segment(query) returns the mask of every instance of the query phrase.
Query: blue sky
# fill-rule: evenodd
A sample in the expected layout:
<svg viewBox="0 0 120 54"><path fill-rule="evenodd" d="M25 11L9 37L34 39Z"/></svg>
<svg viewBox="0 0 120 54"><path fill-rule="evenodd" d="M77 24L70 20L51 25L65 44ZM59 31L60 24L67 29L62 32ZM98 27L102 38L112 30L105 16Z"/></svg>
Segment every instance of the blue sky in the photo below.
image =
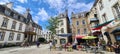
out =
<svg viewBox="0 0 120 54"><path fill-rule="evenodd" d="M85 11L89 11L93 4L95 0L0 0L0 4L4 4L9 2L13 2L14 4L13 9L14 9L20 13L22 14L25 13L26 9L26 8L30 8L32 16L32 19L37 23L42 26L43 29L45 29L46 24L47 26L47 21L51 16L55 16L59 14L60 13L64 12L66 8L67 9L68 9L69 18L71 16L71 12L77 13Z"/></svg>

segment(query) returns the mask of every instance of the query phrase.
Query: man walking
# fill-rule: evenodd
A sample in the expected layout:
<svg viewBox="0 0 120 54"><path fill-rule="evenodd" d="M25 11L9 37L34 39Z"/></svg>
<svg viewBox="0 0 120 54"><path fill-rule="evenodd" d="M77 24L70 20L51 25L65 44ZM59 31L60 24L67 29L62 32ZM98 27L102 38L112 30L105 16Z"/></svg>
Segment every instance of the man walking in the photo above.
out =
<svg viewBox="0 0 120 54"><path fill-rule="evenodd" d="M37 40L36 44L39 49L40 42L38 41Z"/></svg>

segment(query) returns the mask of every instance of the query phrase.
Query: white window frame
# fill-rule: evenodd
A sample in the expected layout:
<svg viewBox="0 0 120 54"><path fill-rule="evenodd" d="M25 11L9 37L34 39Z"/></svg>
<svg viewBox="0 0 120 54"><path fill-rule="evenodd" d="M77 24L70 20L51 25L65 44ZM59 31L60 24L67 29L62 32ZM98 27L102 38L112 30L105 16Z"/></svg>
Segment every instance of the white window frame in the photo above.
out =
<svg viewBox="0 0 120 54"><path fill-rule="evenodd" d="M2 23L2 27L7 27L8 21L10 19L3 17L4 19Z"/></svg>
<svg viewBox="0 0 120 54"><path fill-rule="evenodd" d="M8 39L9 41L13 41L14 37L14 33L13 32L9 34L9 38Z"/></svg>
<svg viewBox="0 0 120 54"><path fill-rule="evenodd" d="M3 41L5 37L5 32L0 32L0 41Z"/></svg>
<svg viewBox="0 0 120 54"><path fill-rule="evenodd" d="M16 27L17 22L15 21L13 21L11 29L15 29Z"/></svg>
<svg viewBox="0 0 120 54"><path fill-rule="evenodd" d="M21 40L21 34L17 34L17 36L16 40Z"/></svg>

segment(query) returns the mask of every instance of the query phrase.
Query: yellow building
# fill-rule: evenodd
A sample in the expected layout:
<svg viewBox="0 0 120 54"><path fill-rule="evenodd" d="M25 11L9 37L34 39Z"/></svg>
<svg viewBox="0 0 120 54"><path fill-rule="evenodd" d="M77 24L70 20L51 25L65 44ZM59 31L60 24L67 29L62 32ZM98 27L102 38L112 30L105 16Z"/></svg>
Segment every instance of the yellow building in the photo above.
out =
<svg viewBox="0 0 120 54"><path fill-rule="evenodd" d="M86 16L87 12L81 12L83 13L76 14L72 13L72 19L71 17L72 21L72 25L71 28L72 26L73 39L74 41L74 37L77 35L82 35L86 36L89 35L90 32L89 27L88 20Z"/></svg>

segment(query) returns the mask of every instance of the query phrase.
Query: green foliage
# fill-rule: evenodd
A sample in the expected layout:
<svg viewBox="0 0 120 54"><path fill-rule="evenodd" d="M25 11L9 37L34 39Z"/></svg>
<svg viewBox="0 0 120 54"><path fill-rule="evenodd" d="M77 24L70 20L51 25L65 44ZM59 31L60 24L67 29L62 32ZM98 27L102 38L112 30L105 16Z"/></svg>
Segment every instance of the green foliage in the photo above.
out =
<svg viewBox="0 0 120 54"><path fill-rule="evenodd" d="M38 38L38 41L41 43L43 43L47 40L43 38L42 38Z"/></svg>
<svg viewBox="0 0 120 54"><path fill-rule="evenodd" d="M53 18L52 16L48 21L48 24L47 29L52 32L52 35L56 34L56 27L57 29L59 25L59 21L60 22L58 18L56 17Z"/></svg>

